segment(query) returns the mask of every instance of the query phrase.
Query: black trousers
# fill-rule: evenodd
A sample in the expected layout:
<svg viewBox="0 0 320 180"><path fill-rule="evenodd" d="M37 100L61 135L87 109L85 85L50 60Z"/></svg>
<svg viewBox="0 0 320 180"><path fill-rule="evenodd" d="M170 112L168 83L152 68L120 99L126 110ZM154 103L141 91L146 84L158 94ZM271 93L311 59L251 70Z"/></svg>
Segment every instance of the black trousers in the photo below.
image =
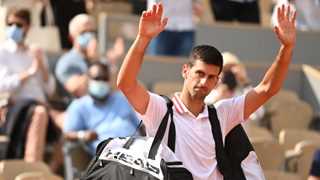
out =
<svg viewBox="0 0 320 180"><path fill-rule="evenodd" d="M211 0L211 8L216 20L219 21L237 21L247 23L255 23L259 24L260 22L260 11L258 1L250 2L243 2L243 3L226 0Z"/></svg>

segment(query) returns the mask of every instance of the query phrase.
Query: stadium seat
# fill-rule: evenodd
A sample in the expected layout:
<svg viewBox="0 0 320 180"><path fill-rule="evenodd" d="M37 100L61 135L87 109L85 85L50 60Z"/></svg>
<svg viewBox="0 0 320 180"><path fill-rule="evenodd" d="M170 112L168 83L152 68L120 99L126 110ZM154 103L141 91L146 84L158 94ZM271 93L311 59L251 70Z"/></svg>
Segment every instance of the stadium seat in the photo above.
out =
<svg viewBox="0 0 320 180"><path fill-rule="evenodd" d="M290 154L288 152L286 155L286 167L289 171L297 173L303 179L307 179L307 178L309 174L314 154L316 150L320 148L320 142L318 142L306 140L298 143L297 144L294 149Z"/></svg>
<svg viewBox="0 0 320 180"><path fill-rule="evenodd" d="M39 172L25 172L27 173L23 173L17 176L14 180L63 180L63 178L52 174L47 174Z"/></svg>
<svg viewBox="0 0 320 180"><path fill-rule="evenodd" d="M22 160L5 160L0 162L0 174L4 179L9 180L14 180L19 174L27 172L41 172L44 174L51 174L49 167L43 162L39 162L29 163Z"/></svg>
<svg viewBox="0 0 320 180"><path fill-rule="evenodd" d="M81 174L87 167L89 163L92 158L85 150L83 144L79 142L72 142L66 141L63 146L64 159L65 179L68 180L73 180L79 178Z"/></svg>
<svg viewBox="0 0 320 180"><path fill-rule="evenodd" d="M277 136L282 129L307 129L312 118L313 112L311 106L307 103L301 100L296 101L291 99L290 101L288 97L273 103L271 108L268 110L271 110L271 117L270 119L271 123L271 127L273 134Z"/></svg>
<svg viewBox="0 0 320 180"><path fill-rule="evenodd" d="M264 172L265 174L266 180L302 180L302 178L296 174L290 173L279 171L270 171L268 170Z"/></svg>
<svg viewBox="0 0 320 180"><path fill-rule="evenodd" d="M315 131L306 130L298 129L285 129L281 131L279 135L279 143L283 146L284 150L291 150L295 148L296 144L297 144L302 141L306 140L311 141L320 142L320 133L319 133Z"/></svg>
<svg viewBox="0 0 320 180"><path fill-rule="evenodd" d="M263 141L261 140L270 141L274 141L275 139L271 132L268 129L254 125L250 125L252 124L248 125L244 125L245 130L248 136L251 141Z"/></svg>
<svg viewBox="0 0 320 180"><path fill-rule="evenodd" d="M261 165L264 170L279 170L283 167L285 158L284 151L282 147L275 141L258 140L256 141L252 141L254 148L259 160L260 160Z"/></svg>
<svg viewBox="0 0 320 180"><path fill-rule="evenodd" d="M158 94L170 96L174 93L181 90L183 85L181 82L162 81L160 82L158 82L154 84L153 88L153 92L157 93Z"/></svg>

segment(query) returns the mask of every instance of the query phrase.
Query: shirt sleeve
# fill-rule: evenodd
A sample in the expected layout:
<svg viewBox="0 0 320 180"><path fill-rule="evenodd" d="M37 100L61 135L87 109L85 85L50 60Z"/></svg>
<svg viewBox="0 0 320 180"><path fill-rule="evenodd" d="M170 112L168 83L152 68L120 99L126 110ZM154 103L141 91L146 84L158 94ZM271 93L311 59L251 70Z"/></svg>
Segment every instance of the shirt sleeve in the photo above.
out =
<svg viewBox="0 0 320 180"><path fill-rule="evenodd" d="M222 100L216 103L215 106L217 110L217 114L219 119L224 136L232 129L237 125L245 121L244 118L244 107L246 94L243 94L243 95L228 99Z"/></svg>
<svg viewBox="0 0 320 180"><path fill-rule="evenodd" d="M150 97L147 108L145 114L143 114L137 113L139 118L142 119L146 128L147 134L150 136L154 136L160 124L163 117L167 111L167 108L165 100L160 96L156 94L149 92Z"/></svg>
<svg viewBox="0 0 320 180"><path fill-rule="evenodd" d="M85 120L83 116L82 117L81 107L79 103L78 103L76 99L74 102L73 101L69 107L68 107L65 121L64 122L64 127L63 131L66 132L70 132L74 131L85 130Z"/></svg>
<svg viewBox="0 0 320 180"><path fill-rule="evenodd" d="M4 92L10 93L14 91L20 86L21 82L19 76L19 74L14 74L10 75L8 72L8 69L4 66L0 65L0 80L1 78L0 85L0 92L2 93L6 93Z"/></svg>

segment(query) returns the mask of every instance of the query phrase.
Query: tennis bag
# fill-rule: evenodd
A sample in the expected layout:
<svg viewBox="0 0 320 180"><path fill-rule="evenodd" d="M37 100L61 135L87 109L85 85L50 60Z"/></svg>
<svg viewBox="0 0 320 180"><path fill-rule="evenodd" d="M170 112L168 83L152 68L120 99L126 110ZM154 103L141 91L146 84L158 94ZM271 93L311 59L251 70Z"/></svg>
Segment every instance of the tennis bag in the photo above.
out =
<svg viewBox="0 0 320 180"><path fill-rule="evenodd" d="M161 143L162 140L166 131L169 117L170 117L172 122L173 113L172 106L173 105L171 101L167 102L167 106L168 110L163 118L154 138L150 137L138 137L116 138L110 138L100 143L97 148L96 155L90 163L86 171L80 179L85 180L193 180L192 174L188 170L184 168L182 162L177 159L174 154L170 147L170 141L169 143L169 147ZM169 137L175 131L172 127L173 123L170 123ZM168 161L169 158L172 161Z"/></svg>

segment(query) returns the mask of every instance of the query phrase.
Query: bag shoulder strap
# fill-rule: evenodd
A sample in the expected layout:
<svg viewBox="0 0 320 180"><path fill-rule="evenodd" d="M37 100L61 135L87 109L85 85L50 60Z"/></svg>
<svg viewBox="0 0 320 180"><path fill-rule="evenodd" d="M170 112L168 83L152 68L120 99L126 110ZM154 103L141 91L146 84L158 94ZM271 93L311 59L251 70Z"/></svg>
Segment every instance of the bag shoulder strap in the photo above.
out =
<svg viewBox="0 0 320 180"><path fill-rule="evenodd" d="M167 102L167 111L162 120L155 135L154 139L151 146L148 156L149 159L155 159L155 157L156 155L163 138L166 130L169 117L172 117L173 112L172 108L173 104L172 101L168 101L170 102Z"/></svg>
<svg viewBox="0 0 320 180"><path fill-rule="evenodd" d="M168 142L168 146L174 153L175 151L175 146L176 136L175 125L173 119L173 113L172 108L173 104L172 100L168 97L164 95L160 95L166 100L168 111L172 112L170 114L170 116L171 120L169 129Z"/></svg>
<svg viewBox="0 0 320 180"><path fill-rule="evenodd" d="M228 179L225 177L229 175L233 172L231 172L231 167L230 162L225 152L223 142L223 138L220 124L215 107L213 106L215 105L209 105L208 107L209 119L211 127L213 137L215 142L215 146L216 156L218 168L221 174L223 175L224 179Z"/></svg>

